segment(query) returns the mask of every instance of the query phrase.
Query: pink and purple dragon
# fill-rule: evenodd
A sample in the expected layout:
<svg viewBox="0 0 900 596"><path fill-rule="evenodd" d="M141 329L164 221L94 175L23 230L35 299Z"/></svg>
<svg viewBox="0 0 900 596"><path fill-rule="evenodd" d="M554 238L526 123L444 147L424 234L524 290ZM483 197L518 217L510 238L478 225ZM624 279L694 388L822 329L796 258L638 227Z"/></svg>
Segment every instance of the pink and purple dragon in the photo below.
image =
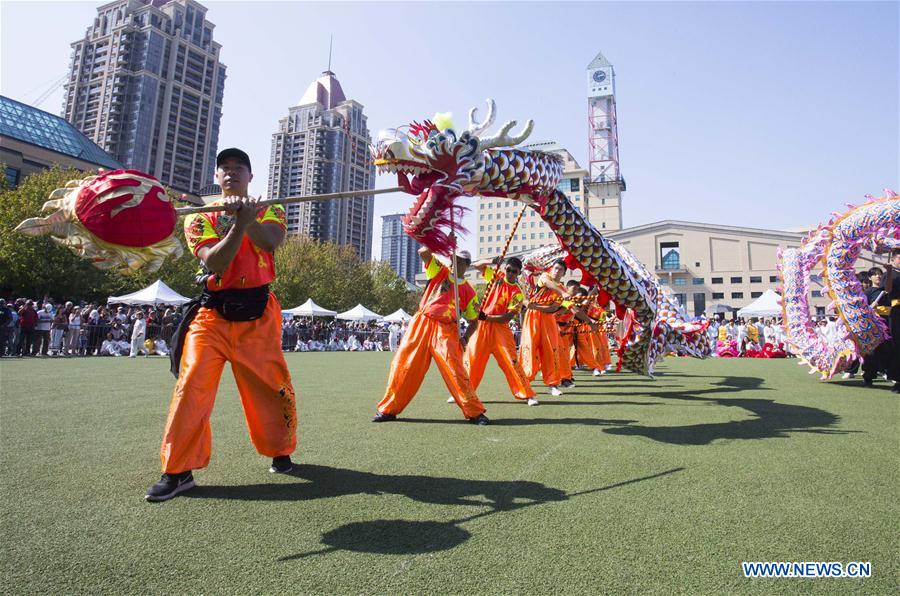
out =
<svg viewBox="0 0 900 596"><path fill-rule="evenodd" d="M886 190L884 196L877 199L867 196L867 202L859 206L847 205L851 208L844 214L834 213L832 219L809 234L800 247L780 251L779 268L783 283L782 301L784 326L788 342L804 363L810 365L810 374L818 372L824 380L847 370L855 360L863 359L889 337L888 329L869 303L856 275L855 264L862 251L885 252L900 246L900 199L894 191ZM838 333L831 339L816 334L808 302L810 274L817 266L821 267L822 279L837 316Z"/></svg>

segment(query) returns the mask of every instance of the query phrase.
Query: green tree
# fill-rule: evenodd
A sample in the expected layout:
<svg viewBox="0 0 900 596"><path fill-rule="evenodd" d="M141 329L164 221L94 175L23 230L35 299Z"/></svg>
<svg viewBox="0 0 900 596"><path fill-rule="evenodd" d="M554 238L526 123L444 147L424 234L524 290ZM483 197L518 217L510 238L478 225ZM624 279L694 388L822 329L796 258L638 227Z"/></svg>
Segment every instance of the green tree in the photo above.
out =
<svg viewBox="0 0 900 596"><path fill-rule="evenodd" d="M401 308L410 313L414 312L421 291L411 291L406 281L393 270L387 262L381 261L369 262L369 273L372 279L373 287L373 304L371 308L380 314L387 315Z"/></svg>
<svg viewBox="0 0 900 596"><path fill-rule="evenodd" d="M344 310L354 307L357 303L372 304L372 281L365 263L359 259L352 247L317 241L304 237L290 237L276 253L275 258L277 277L272 286L283 306L290 307L303 303L309 298L324 307L334 310Z"/></svg>

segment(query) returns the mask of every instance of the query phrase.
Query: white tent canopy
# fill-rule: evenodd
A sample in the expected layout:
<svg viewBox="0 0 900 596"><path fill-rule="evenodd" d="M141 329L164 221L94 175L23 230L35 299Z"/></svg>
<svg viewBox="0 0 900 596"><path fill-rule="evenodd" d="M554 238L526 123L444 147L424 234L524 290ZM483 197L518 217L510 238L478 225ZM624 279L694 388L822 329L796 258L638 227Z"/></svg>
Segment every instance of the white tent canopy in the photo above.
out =
<svg viewBox="0 0 900 596"><path fill-rule="evenodd" d="M294 316L322 317L330 317L335 316L337 312L319 306L310 298L303 304L292 309L284 310L282 312L287 315Z"/></svg>
<svg viewBox="0 0 900 596"><path fill-rule="evenodd" d="M394 312L384 317L383 321L390 322L402 322L411 321L412 316L408 314L405 310L401 308Z"/></svg>
<svg viewBox="0 0 900 596"><path fill-rule="evenodd" d="M782 306L779 304L780 296L774 291L770 289L765 291L762 295L750 304L742 309L738 310L737 315L744 318L751 317L758 317L777 316L782 314Z"/></svg>
<svg viewBox="0 0 900 596"><path fill-rule="evenodd" d="M156 282L141 290L121 296L112 296L108 298L107 304L150 305L157 305L161 304L176 305L182 305L190 301L190 299L180 295L159 279Z"/></svg>
<svg viewBox="0 0 900 596"><path fill-rule="evenodd" d="M384 317L366 308L359 303L357 306L345 312L336 315L337 320L338 319L360 322L366 322L380 320Z"/></svg>

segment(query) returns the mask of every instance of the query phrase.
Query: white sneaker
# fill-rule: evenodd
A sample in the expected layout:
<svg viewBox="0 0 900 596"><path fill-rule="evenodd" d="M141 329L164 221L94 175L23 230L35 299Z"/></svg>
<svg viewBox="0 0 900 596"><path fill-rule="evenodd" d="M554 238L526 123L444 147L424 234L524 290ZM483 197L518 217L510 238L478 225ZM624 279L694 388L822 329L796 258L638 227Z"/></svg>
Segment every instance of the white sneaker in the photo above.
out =
<svg viewBox="0 0 900 596"><path fill-rule="evenodd" d="M536 398L532 397L527 399L527 404L530 406L535 406L539 405L539 401Z"/></svg>
<svg viewBox="0 0 900 596"><path fill-rule="evenodd" d="M448 397L447 402L448 403L455 403L455 400L453 396L452 395Z"/></svg>
<svg viewBox="0 0 900 596"><path fill-rule="evenodd" d="M884 381L888 381L888 375L886 374L881 375L881 376Z"/></svg>
<svg viewBox="0 0 900 596"><path fill-rule="evenodd" d="M852 373L846 372L842 374L842 379L844 379L845 380L850 378Z"/></svg>
<svg viewBox="0 0 900 596"><path fill-rule="evenodd" d="M602 375L605 372L598 369L594 369L593 372L593 376L597 377Z"/></svg>
<svg viewBox="0 0 900 596"><path fill-rule="evenodd" d="M549 392L551 396L557 397L562 395L562 393L559 388L555 386L551 386Z"/></svg>

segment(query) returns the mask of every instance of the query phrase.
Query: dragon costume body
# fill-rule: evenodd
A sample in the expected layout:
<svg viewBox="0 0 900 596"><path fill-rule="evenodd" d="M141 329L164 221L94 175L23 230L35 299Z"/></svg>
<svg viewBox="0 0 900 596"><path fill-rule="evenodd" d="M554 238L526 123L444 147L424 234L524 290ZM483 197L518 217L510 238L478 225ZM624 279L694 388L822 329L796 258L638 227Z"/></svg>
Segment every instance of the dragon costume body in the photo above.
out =
<svg viewBox="0 0 900 596"><path fill-rule="evenodd" d="M884 252L900 247L900 197L888 189L883 198L871 198L863 205L850 207L844 214L834 213L832 219L809 234L798 247L780 251L778 268L783 282L783 323L788 342L800 356L801 362L809 365L811 373L819 372L824 380L848 369L854 360L863 359L889 338L888 328L869 303L856 274L855 264L863 249ZM811 274L818 266L821 270L821 277L837 316L838 333L830 339L816 334L808 300Z"/></svg>
<svg viewBox="0 0 900 596"><path fill-rule="evenodd" d="M711 348L703 326L688 324L677 302L661 288L653 275L626 249L601 235L557 187L564 166L559 155L515 147L531 134L534 122L528 121L519 135L509 136L515 121L505 123L494 136L484 136L485 131L494 123L494 102L488 99L488 113L483 124L476 121L476 108L469 111L469 127L458 135L445 116L380 133L372 152L374 163L380 172L396 172L401 189L417 197L403 220L406 233L436 253L447 255L454 247L453 234L465 231L460 224L463 208L454 202L461 196L504 197L520 201L534 209L553 231L575 268L583 270L583 282L597 284L620 308L633 310L635 323L620 354L624 366L638 373L651 375L658 357L668 351L703 357L708 356Z"/></svg>

